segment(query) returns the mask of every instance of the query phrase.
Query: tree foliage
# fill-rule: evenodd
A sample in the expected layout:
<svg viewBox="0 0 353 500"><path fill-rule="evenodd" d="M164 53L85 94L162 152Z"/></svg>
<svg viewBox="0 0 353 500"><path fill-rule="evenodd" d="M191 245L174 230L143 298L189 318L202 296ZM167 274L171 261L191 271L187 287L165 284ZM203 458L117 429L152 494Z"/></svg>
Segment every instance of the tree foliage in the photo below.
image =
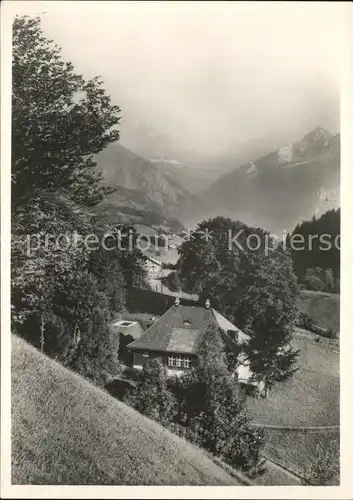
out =
<svg viewBox="0 0 353 500"><path fill-rule="evenodd" d="M13 25L12 151L12 315L13 329L45 352L86 376L100 382L105 371L116 373L118 348L108 324L114 316L124 308L125 289L139 273L140 261L133 251L128 254L115 247L109 251L102 247L101 240L107 228L95 218L89 208L99 202L107 191L100 182L101 176L95 169L94 156L110 143L118 139L119 107L112 104L98 77L87 81L75 72L73 65L62 58L60 48L44 36L39 18L24 17L15 17ZM92 248L84 239L88 236L94 236L98 244Z"/></svg>
<svg viewBox="0 0 353 500"><path fill-rule="evenodd" d="M198 443L212 453L223 458L232 465L248 470L255 467L259 464L260 454L263 444L263 435L261 431L253 429L249 426L250 418L246 408L244 396L239 387L236 378L232 377L228 369L223 342L219 333L216 329L210 328L204 336L199 349L197 360L190 374L185 376L183 380L185 397L184 402L181 407L180 421L196 435Z"/></svg>
<svg viewBox="0 0 353 500"><path fill-rule="evenodd" d="M74 244L73 235L79 228L81 232L92 230L91 226L85 217L79 217L73 213L71 204L65 208L64 200L60 197L59 202L51 192L50 202L42 193L36 197L29 199L26 204L17 206L13 214L12 235L12 321L14 330L46 353L57 358L67 365L96 380L101 380L97 360L103 361L102 355L97 356L97 348L92 345L109 345L112 339L107 323L123 307L125 282L120 267L107 268L105 273L99 273L92 264L93 256L81 240ZM63 236L67 236L69 245L61 241ZM85 372L84 367L92 367ZM107 346L106 355L110 354Z"/></svg>
<svg viewBox="0 0 353 500"><path fill-rule="evenodd" d="M170 291L175 292L179 292L181 288L180 280L179 278L178 271L171 271L167 276L161 279L162 283L169 288Z"/></svg>
<svg viewBox="0 0 353 500"><path fill-rule="evenodd" d="M12 106L12 197L14 204L20 203L22 199L31 197L32 190L38 188L57 192L59 188L69 192L74 201L85 204L94 204L101 200L104 190L98 183L100 176L95 170L94 155L119 138L118 126L120 107L111 104L111 100L103 88L99 77L88 80L75 73L72 63L63 61L59 47L45 37L40 25L40 17L30 18L25 16L15 18L13 25Z"/></svg>
<svg viewBox="0 0 353 500"><path fill-rule="evenodd" d="M130 398L130 403L141 413L152 419L157 421L166 426L171 422L176 412L176 401L173 395L167 386L167 379L165 369L162 362L157 358L147 360L143 368L143 375L137 386L136 390Z"/></svg>
<svg viewBox="0 0 353 500"><path fill-rule="evenodd" d="M339 449L339 444L337 440L333 439L327 443L318 444L316 448L316 453L314 461L309 469L305 472L303 480L303 485L318 486L333 485L339 483L339 458L340 454Z"/></svg>
<svg viewBox="0 0 353 500"><path fill-rule="evenodd" d="M129 224L124 225L118 225L113 229L112 234L116 245L120 251L120 264L123 271L124 277L127 287L132 288L130 287L148 288L147 280L148 276L147 270L144 265L146 259L137 244L138 234L135 227Z"/></svg>
<svg viewBox="0 0 353 500"><path fill-rule="evenodd" d="M222 217L217 217L200 223L191 239L183 243L179 250L179 275L184 290L200 294L201 301L210 297L212 305L252 337L248 351L252 370L257 377L265 380L268 388L276 381L284 379L293 373L293 365L298 354L290 346L292 331L297 314L296 303L299 291L296 278L293 272L290 255L270 237L268 233L258 228L251 228L242 223ZM209 237L205 237L207 230Z"/></svg>
<svg viewBox="0 0 353 500"><path fill-rule="evenodd" d="M318 218L314 217L309 221L304 221L296 226L291 234L287 238L287 245L290 250L294 265L294 270L300 283L308 284L313 289L320 289L322 288L326 291L339 291L340 267L340 209L334 210L328 211ZM322 281L323 285L318 284L318 278ZM290 245L290 241L295 243ZM314 275L314 280L310 277ZM317 271L312 273L313 269Z"/></svg>

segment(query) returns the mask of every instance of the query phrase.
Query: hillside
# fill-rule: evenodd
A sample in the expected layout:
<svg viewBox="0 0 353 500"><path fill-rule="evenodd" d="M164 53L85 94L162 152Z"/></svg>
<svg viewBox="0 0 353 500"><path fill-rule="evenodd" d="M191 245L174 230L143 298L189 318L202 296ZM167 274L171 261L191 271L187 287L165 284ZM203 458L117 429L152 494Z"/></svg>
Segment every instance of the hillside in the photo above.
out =
<svg viewBox="0 0 353 500"><path fill-rule="evenodd" d="M12 342L12 484L113 485L234 485L239 483L202 451L142 416L135 411L43 355L14 335Z"/></svg>
<svg viewBox="0 0 353 500"><path fill-rule="evenodd" d="M180 232L183 228L182 224L175 218L169 217L163 213L160 206L143 193L132 189L125 188L121 186L114 186L116 190L97 206L90 210L100 217L109 226L128 223L136 225L159 226L163 226L172 231Z"/></svg>
<svg viewBox="0 0 353 500"><path fill-rule="evenodd" d="M306 291L302 290L300 294L298 307L300 311L309 314L314 319L315 323L323 328L332 328L334 331L339 332L340 326L340 294L327 293L323 292Z"/></svg>
<svg viewBox="0 0 353 500"><path fill-rule="evenodd" d="M220 165L215 165L213 169L205 168L205 164L197 165L193 168L185 163L165 157L152 157L149 161L158 168L177 182L193 195L197 194L207 189L222 173L219 169Z"/></svg>
<svg viewBox="0 0 353 500"><path fill-rule="evenodd" d="M192 203L193 197L185 187L182 187L174 177L144 158L136 154L118 143L110 144L110 145L97 155L96 159L97 163L97 170L102 172L106 183L113 187L125 188L139 194L144 196L146 205L152 204L162 216L175 217L179 206L187 201ZM111 204L119 204L120 200L116 200L116 194L108 197L107 202Z"/></svg>
<svg viewBox="0 0 353 500"><path fill-rule="evenodd" d="M294 347L301 350L298 360L298 370L290 380L280 383L270 391L268 399L260 399L248 398L247 403L255 424L269 426L266 430L266 440L265 455L275 462L300 475L304 470L309 468L317 453L317 445L325 446L332 440L339 442L340 406L340 386L339 353L336 346L328 345L324 343L316 343L309 337L296 334L293 340Z"/></svg>
<svg viewBox="0 0 353 500"><path fill-rule="evenodd" d="M334 135L318 127L295 143L285 145L253 161L248 162L217 180L201 196L207 203L207 210L202 213L189 214L189 222L210 216L222 214L254 226L258 226L280 234L284 229L291 230L298 221L310 219L313 214L319 215L328 210L339 206L340 186L340 134ZM186 223L188 212L187 206L181 219Z"/></svg>
<svg viewBox="0 0 353 500"><path fill-rule="evenodd" d="M288 426L330 426L339 425L340 417L339 394L340 390L339 367L339 353L336 347L322 343L315 343L314 341L296 334L293 340L293 347L300 350L297 366L298 370L290 380L280 383L271 390L267 399L260 399L248 398L249 409L253 417L254 422L267 425Z"/></svg>

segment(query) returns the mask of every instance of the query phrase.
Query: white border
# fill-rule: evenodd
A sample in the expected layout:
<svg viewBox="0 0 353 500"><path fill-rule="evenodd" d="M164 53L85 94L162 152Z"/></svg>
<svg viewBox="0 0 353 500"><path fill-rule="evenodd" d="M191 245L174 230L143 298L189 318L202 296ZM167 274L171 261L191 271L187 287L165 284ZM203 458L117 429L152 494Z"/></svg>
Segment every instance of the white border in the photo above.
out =
<svg viewBox="0 0 353 500"><path fill-rule="evenodd" d="M341 186L342 224L342 250L341 315L341 485L336 487L320 487L288 486L220 487L84 486L11 486L10 480L11 432L10 403L10 352L11 348L10 327L10 176L11 112L11 20L15 12L21 11L21 5L35 2L4 1L1 6L1 207L1 322L2 326L1 347L1 498L7 498L205 498L299 498L324 499L353 498L353 483L352 479L353 459L352 449L353 439L353 427L350 417L353 407L352 388L353 372L351 359L353 352L353 335L350 319L350 309L353 293L353 236L351 220L353 213L353 159L352 150L353 130L352 125L353 111L352 45L353 19L352 3L340 3L346 8L346 16L342 25L342 51L343 56L341 94L342 182ZM81 10L89 8L109 9L110 2L43 2L38 2L39 10L77 8ZM165 8L167 2L154 2L154 8ZM256 8L257 2L246 2L245 9ZM150 7L151 2L139 2L141 7ZM224 2L217 2L216 8L225 7ZM268 6L273 8L275 2L268 2ZM214 8L216 3L210 2L209 7Z"/></svg>

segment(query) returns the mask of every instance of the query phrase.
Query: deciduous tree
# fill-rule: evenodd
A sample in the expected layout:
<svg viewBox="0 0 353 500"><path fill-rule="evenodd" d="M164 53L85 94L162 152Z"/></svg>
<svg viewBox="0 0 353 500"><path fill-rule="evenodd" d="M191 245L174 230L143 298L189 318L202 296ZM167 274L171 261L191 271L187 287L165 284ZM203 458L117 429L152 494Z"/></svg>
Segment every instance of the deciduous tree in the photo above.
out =
<svg viewBox="0 0 353 500"><path fill-rule="evenodd" d="M84 236L97 232L97 227L92 225L89 207L98 203L107 191L100 183L101 175L96 171L94 157L110 143L118 139L119 107L112 104L99 78L87 80L75 72L73 65L62 58L61 49L44 35L39 17L31 18L26 16L15 18L13 25L12 144L12 309L13 329L47 352L85 375L99 380L104 346L109 346L110 334L107 324L114 313L122 309L124 301L122 290L125 286L124 275L118 263L112 263L104 269L94 266L94 255L81 239L75 239L75 233Z"/></svg>
<svg viewBox="0 0 353 500"><path fill-rule="evenodd" d="M181 283L186 291L200 293L201 300L211 298L212 305L252 337L248 353L253 371L258 378L265 379L268 388L276 381L284 379L291 375L298 352L292 349L290 343L296 315L296 303L299 291L290 256L281 245L277 244L267 232L224 217L217 217L200 223L190 241L184 242L179 250L179 259L178 264Z"/></svg>
<svg viewBox="0 0 353 500"><path fill-rule="evenodd" d="M63 61L60 48L44 36L40 17L32 18L26 16L15 18L13 25L12 104L12 200L15 205L32 196L32 191L39 188L56 191L60 189L67 191L74 201L84 204L96 204L106 190L98 184L101 176L95 171L94 155L119 138L118 126L120 109L117 105L112 105L110 97L106 94L99 76L88 81L75 72L72 62Z"/></svg>

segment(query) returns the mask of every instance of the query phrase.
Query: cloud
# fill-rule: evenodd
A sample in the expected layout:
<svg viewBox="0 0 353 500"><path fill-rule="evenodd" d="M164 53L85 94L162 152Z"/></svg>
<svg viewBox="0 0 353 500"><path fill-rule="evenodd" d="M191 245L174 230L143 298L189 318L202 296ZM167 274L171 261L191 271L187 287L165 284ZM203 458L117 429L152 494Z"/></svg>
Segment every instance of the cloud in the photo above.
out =
<svg viewBox="0 0 353 500"><path fill-rule="evenodd" d="M73 62L77 70L88 76L101 75L110 94L123 110L122 141L131 142L138 126L143 123L170 136L177 147L194 149L209 153L232 149L256 137L280 141L293 140L318 124L337 132L339 125L339 76L346 5L341 3L296 3L160 2L111 2L71 3L63 9L60 2L41 2L36 12L47 11L43 19L44 32L62 47L64 56ZM31 13L35 12L35 2L31 2Z"/></svg>

